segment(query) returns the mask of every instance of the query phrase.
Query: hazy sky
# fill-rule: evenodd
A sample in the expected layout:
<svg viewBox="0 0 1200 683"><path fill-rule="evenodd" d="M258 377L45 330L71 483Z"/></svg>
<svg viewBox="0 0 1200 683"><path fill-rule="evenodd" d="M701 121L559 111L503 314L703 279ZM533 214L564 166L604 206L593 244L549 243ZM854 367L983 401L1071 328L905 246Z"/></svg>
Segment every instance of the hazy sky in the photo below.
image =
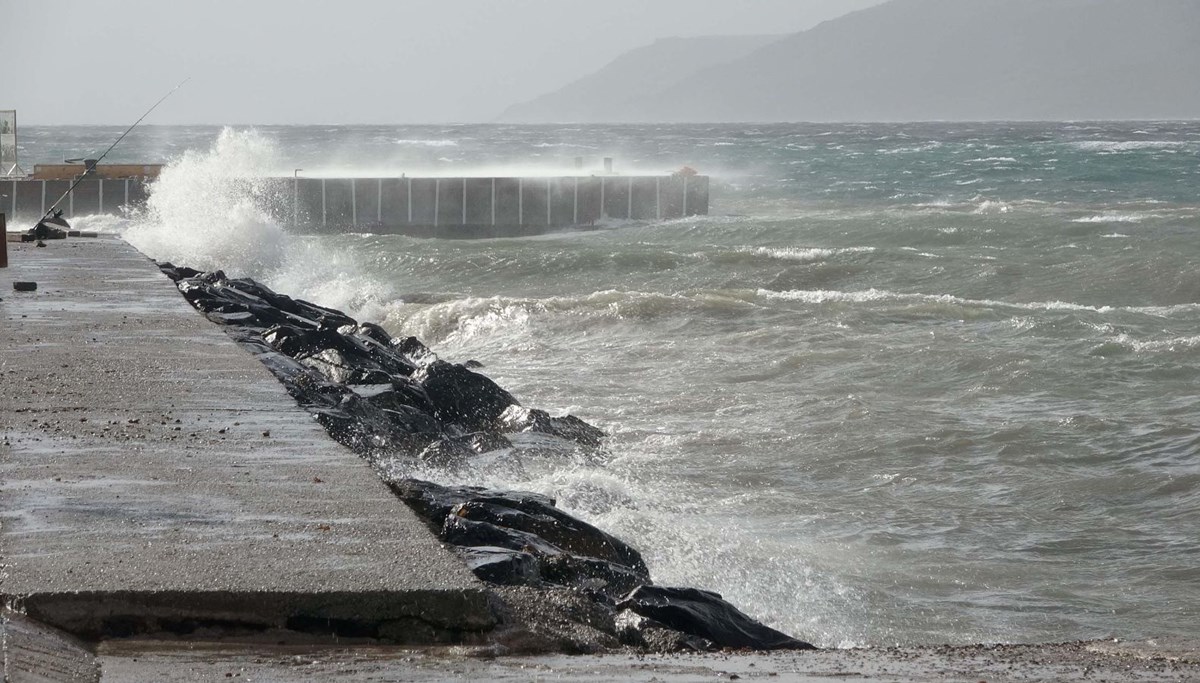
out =
<svg viewBox="0 0 1200 683"><path fill-rule="evenodd" d="M0 0L5 63L0 68L0 108L17 108L20 124L129 124L185 77L192 80L155 111L147 123L209 123L224 124L489 122L510 104L530 99L602 67L623 52L663 37L793 32L883 0L342 0L335 3L299 0Z"/></svg>

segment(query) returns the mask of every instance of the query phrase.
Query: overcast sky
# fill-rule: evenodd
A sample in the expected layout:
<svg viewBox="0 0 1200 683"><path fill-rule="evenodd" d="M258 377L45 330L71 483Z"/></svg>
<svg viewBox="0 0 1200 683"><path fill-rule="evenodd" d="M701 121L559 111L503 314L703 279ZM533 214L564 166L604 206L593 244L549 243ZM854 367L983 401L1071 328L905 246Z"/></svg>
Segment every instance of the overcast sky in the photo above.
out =
<svg viewBox="0 0 1200 683"><path fill-rule="evenodd" d="M0 0L5 65L0 67L0 108L17 108L20 124L128 124L184 78L192 79L146 120L156 124L428 123L489 121L510 105L553 90L608 63L623 52L663 37L794 32L882 0L342 0L335 3L299 0Z"/></svg>

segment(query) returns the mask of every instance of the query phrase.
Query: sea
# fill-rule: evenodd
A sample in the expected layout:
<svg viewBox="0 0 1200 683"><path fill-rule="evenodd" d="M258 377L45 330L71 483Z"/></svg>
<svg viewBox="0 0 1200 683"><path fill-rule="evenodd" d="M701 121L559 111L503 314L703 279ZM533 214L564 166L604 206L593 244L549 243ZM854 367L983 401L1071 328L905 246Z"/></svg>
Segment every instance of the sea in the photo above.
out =
<svg viewBox="0 0 1200 683"><path fill-rule="evenodd" d="M567 453L531 448L493 453L455 471L418 467L400 454L394 467L432 480L537 491L643 551L656 583L713 589L750 614L787 633L831 647L1200 637L1200 123L1196 122L510 126L138 126L106 161L167 164L144 212L75 218L76 228L118 232L152 258L257 278L277 290L381 323L394 335L416 335L447 361L473 361L526 405L579 416L610 434L600 453ZM712 177L711 215L661 222L604 221L596 228L518 239L452 240L379 235L300 236L288 233L286 211L256 182L228 183L228 178L411 175L532 175L571 172L577 156L591 169L612 156L618 173L671 173L686 165ZM125 126L23 127L19 154L25 167L104 152Z"/></svg>

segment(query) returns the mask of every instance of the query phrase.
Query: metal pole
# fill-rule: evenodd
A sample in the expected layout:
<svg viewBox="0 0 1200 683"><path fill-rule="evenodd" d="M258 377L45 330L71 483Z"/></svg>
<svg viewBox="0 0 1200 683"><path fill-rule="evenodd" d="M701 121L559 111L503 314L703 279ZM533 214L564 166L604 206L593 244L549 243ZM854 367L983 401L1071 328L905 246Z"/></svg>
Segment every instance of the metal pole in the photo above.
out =
<svg viewBox="0 0 1200 683"><path fill-rule="evenodd" d="M491 225L496 226L496 178L491 178Z"/></svg>
<svg viewBox="0 0 1200 683"><path fill-rule="evenodd" d="M440 206L440 177L435 180L435 187L434 208L433 215L434 213L433 227L437 229L439 220Z"/></svg>
<svg viewBox="0 0 1200 683"><path fill-rule="evenodd" d="M382 224L382 178L378 179L377 194L377 223Z"/></svg>
<svg viewBox="0 0 1200 683"><path fill-rule="evenodd" d="M413 221L413 213L412 184L412 179L407 177L407 220L410 225Z"/></svg>
<svg viewBox="0 0 1200 683"><path fill-rule="evenodd" d="M605 206L606 199L605 194L606 184L606 179L601 176L600 200L599 217L602 218L606 215L606 204Z"/></svg>
<svg viewBox="0 0 1200 683"><path fill-rule="evenodd" d="M41 183L41 213L44 218L46 214L46 181L44 179Z"/></svg>
<svg viewBox="0 0 1200 683"><path fill-rule="evenodd" d="M579 177L574 177L574 189L573 212L573 219L572 221L573 225L578 225L579 221L578 216L579 183Z"/></svg>
<svg viewBox="0 0 1200 683"><path fill-rule="evenodd" d="M4 268L8 267L7 241L6 228L6 217L4 213L0 213L0 268Z"/></svg>
<svg viewBox="0 0 1200 683"><path fill-rule="evenodd" d="M633 217L632 213L633 205L633 177L628 178L627 207L627 219L632 221Z"/></svg>
<svg viewBox="0 0 1200 683"><path fill-rule="evenodd" d="M352 205L352 224L355 229L357 229L357 206L356 183L356 179L351 177Z"/></svg>
<svg viewBox="0 0 1200 683"><path fill-rule="evenodd" d="M523 179L518 178L518 226L524 226L523 207Z"/></svg>
<svg viewBox="0 0 1200 683"><path fill-rule="evenodd" d="M662 220L661 201L661 177L655 177L656 185L656 220Z"/></svg>
<svg viewBox="0 0 1200 683"><path fill-rule="evenodd" d="M464 177L462 181L462 224L464 227L467 223L467 179Z"/></svg>
<svg viewBox="0 0 1200 683"><path fill-rule="evenodd" d="M688 176L684 174L683 179L682 206L682 215L686 218L688 214L687 209L688 197L687 192Z"/></svg>
<svg viewBox="0 0 1200 683"><path fill-rule="evenodd" d="M104 212L104 179L97 179L99 199L99 204L98 213L103 214Z"/></svg>
<svg viewBox="0 0 1200 683"><path fill-rule="evenodd" d="M547 205L546 214L547 226L550 226L552 222L551 209L552 211L552 181L548 177L546 185L546 197Z"/></svg>
<svg viewBox="0 0 1200 683"><path fill-rule="evenodd" d="M321 181L322 203L322 225L324 228L327 224L326 193L326 179L322 177Z"/></svg>

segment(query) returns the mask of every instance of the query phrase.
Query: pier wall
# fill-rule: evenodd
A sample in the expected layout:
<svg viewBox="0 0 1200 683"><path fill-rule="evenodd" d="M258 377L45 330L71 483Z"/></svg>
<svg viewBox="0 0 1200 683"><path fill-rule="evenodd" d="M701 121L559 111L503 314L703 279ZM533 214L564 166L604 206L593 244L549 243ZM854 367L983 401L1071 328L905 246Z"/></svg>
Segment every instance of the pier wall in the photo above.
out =
<svg viewBox="0 0 1200 683"><path fill-rule="evenodd" d="M96 214L119 214L127 207L136 207L144 204L148 196L147 181L140 177L120 179L84 179L59 206L67 218ZM0 211L8 214L11 224L38 220L70 187L72 180L5 179L0 181Z"/></svg>
<svg viewBox="0 0 1200 683"><path fill-rule="evenodd" d="M292 227L300 232L372 232L444 237L478 237L530 235L566 227L591 225L603 219L655 221L707 214L709 207L709 178L705 176L569 176L532 178L291 178Z"/></svg>
<svg viewBox="0 0 1200 683"><path fill-rule="evenodd" d="M435 237L500 237L532 235L575 226L589 226L605 219L651 221L707 215L709 208L709 178L705 176L567 176L559 177L518 177L284 178L270 178L279 220L298 233L370 232ZM146 203L149 181L140 178L118 179L88 179L81 182L59 206L67 218L95 214L115 214ZM0 180L0 208L18 224L39 219L70 187L71 180Z"/></svg>

